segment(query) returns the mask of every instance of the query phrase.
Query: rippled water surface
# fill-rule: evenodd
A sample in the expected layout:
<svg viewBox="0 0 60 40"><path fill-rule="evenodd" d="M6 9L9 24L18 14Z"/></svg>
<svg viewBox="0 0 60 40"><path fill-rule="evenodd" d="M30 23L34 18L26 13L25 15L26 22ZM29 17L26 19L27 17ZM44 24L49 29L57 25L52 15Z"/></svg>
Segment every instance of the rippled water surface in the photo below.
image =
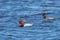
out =
<svg viewBox="0 0 60 40"><path fill-rule="evenodd" d="M60 40L60 0L0 0L0 40ZM33 26L29 27L20 27L19 22L22 18L26 23L30 23L35 24ZM46 19L46 21L43 20L42 13L45 12L46 12L47 16L47 18L51 17L56 19L53 20L50 20Z"/></svg>

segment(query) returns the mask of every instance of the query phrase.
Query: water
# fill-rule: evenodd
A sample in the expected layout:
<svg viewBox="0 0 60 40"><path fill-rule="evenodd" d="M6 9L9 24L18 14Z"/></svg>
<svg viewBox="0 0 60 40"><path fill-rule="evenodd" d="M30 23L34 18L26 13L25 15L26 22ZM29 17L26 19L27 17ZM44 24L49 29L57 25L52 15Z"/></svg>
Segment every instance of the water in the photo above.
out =
<svg viewBox="0 0 60 40"><path fill-rule="evenodd" d="M60 0L0 0L0 39L3 40L60 40ZM35 24L33 26L29 27L22 27L22 29L19 25L19 22L22 18L26 23L30 23ZM50 20L44 21L42 15L43 12L46 12L47 16L48 17L52 17L56 19L54 20Z"/></svg>

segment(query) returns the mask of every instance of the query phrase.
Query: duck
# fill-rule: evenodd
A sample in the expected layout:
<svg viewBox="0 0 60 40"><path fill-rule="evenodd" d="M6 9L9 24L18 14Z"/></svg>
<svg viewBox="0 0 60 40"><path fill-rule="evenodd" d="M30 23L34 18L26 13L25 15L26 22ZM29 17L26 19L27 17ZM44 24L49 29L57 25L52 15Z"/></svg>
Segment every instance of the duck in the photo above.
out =
<svg viewBox="0 0 60 40"><path fill-rule="evenodd" d="M46 19L50 20L54 20L55 18L52 17L46 18L46 13L44 11L43 15L43 19L46 20Z"/></svg>
<svg viewBox="0 0 60 40"><path fill-rule="evenodd" d="M34 24L29 23L25 23L22 19L20 22L19 20L20 27L24 27L31 26Z"/></svg>

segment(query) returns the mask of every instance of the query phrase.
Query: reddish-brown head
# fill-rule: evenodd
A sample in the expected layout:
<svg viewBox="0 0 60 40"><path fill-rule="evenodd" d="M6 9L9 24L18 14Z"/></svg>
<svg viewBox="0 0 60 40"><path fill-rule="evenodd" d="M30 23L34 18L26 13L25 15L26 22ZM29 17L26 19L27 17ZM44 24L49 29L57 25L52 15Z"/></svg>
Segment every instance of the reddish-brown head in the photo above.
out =
<svg viewBox="0 0 60 40"><path fill-rule="evenodd" d="M24 21L22 20L18 23L22 26L24 26Z"/></svg>

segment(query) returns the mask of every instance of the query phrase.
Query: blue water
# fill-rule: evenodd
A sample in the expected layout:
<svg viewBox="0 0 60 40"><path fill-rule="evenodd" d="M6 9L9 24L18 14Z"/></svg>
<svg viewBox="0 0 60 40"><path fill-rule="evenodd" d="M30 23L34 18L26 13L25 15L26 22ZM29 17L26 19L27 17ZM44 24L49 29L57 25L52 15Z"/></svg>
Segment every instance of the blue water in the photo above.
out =
<svg viewBox="0 0 60 40"><path fill-rule="evenodd" d="M60 40L60 0L0 0L0 40ZM35 24L33 26L29 27L23 27L21 28L19 24L19 22L22 18L26 23L30 23ZM44 21L42 15L43 12L46 12L47 16L48 17L52 17L56 19L54 20L48 20Z"/></svg>

